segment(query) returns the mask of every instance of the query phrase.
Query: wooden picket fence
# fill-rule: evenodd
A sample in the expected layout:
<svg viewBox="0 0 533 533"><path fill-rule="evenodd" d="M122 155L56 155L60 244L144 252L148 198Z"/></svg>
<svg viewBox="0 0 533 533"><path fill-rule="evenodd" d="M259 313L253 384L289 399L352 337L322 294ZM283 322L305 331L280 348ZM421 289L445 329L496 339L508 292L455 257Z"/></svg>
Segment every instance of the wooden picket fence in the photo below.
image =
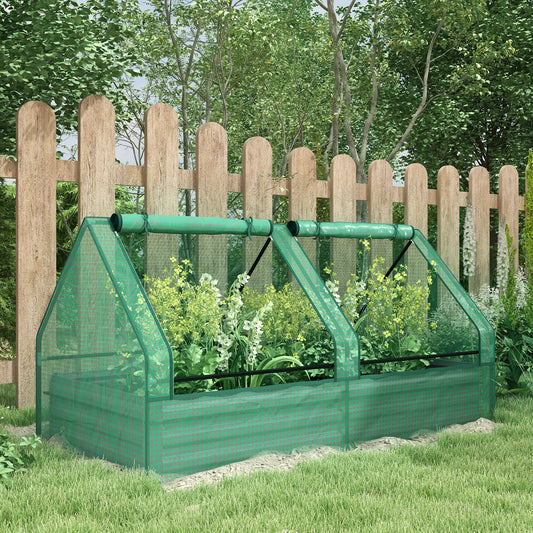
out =
<svg viewBox="0 0 533 533"><path fill-rule="evenodd" d="M499 173L499 194L490 194L488 172L483 168L474 168L469 174L469 192L459 191L459 174L455 168L447 165L439 170L437 190L429 189L426 170L418 163L406 168L404 186L393 186L391 166L385 161L374 161L369 167L367 184L356 183L356 168L353 160L347 155L339 155L332 161L329 180L317 180L314 153L306 148L297 148L289 155L289 180L275 180L272 176L272 149L265 139L257 137L246 140L243 149L241 174L227 173L227 137L223 127L214 123L203 124L198 130L196 141L196 170L179 169L178 134L178 116L167 104L157 104L148 109L145 116L145 161L143 166L120 165L115 162L115 114L112 104L103 96L94 95L83 99L79 108L78 161L56 160L56 122L53 110L42 102L28 102L20 108L17 117L17 161L0 157L0 176L16 179L17 301L17 355L14 361L0 362L0 383L17 383L17 403L19 407L35 405L35 340L37 331L56 283L56 185L58 181L77 182L79 194L79 222L86 216L109 216L115 210L115 185L145 186L145 209L150 214L176 214L179 189L190 189L196 191L196 215L227 217L228 192L243 193L243 216L272 219L272 195L288 196L289 219L316 219L317 198L329 198L331 221L356 221L356 200L367 201L369 222L392 223L393 203L404 203L405 221L427 234L428 205L436 205L438 222L438 252L454 273L459 275L460 259L460 207L466 207L468 195L473 205L477 247L477 269L470 285L474 290L490 280L490 209L497 209L508 225L514 242L518 243L519 211L524 209L524 198L519 195L517 169L505 165Z"/></svg>

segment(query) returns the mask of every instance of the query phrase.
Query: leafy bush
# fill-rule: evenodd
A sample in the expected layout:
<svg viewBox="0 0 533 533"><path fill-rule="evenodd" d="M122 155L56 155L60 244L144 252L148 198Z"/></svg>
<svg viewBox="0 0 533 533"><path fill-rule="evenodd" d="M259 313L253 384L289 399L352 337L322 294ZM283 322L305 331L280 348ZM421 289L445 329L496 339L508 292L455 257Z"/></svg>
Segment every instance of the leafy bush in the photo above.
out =
<svg viewBox="0 0 533 533"><path fill-rule="evenodd" d="M14 441L13 437L0 432L0 482L9 487L12 482L12 476L16 473L26 471L28 466L34 462L34 451L41 441L39 437L35 436L30 438L26 437L22 438L18 443Z"/></svg>
<svg viewBox="0 0 533 533"><path fill-rule="evenodd" d="M175 378L199 375L211 375L218 371L222 373L233 373L245 371L273 369L287 364L302 365L298 358L282 350L265 335L265 323L269 323L271 334L285 336L289 334L286 327L278 327L272 322L274 303L267 297L264 302L258 297L249 296L256 306L247 306L242 298L249 276L240 274L229 289L226 297L222 298L217 281L208 274L203 274L196 285L192 280L192 264L186 260L179 263L173 258L173 270L167 278L145 278L148 297L158 317L173 351ZM219 389L260 386L263 382L286 381L285 377L278 374L270 375L263 374L250 376L239 376L175 383L175 393L187 393ZM282 299L277 304L277 309L281 311L283 304ZM269 345L263 346L267 340Z"/></svg>
<svg viewBox="0 0 533 533"><path fill-rule="evenodd" d="M430 364L422 358L432 352L429 342L430 333L437 325L428 319L429 305L428 301L432 276L428 273L426 279L408 283L407 268L401 264L389 277L384 274L384 257L376 257L361 280L356 274L348 281L345 295L341 299L333 272L331 280L325 283L335 297L349 320L353 321L361 342L361 361L419 356L421 360L367 364L362 367L363 373L376 373L411 370L424 367Z"/></svg>
<svg viewBox="0 0 533 533"><path fill-rule="evenodd" d="M533 324L528 309L532 300L530 286L527 282L525 275L521 269L516 270L514 263L516 251L507 226L503 222L500 226L500 233L498 254L501 258L500 263L506 267L499 269L497 287L493 288L486 286L482 287L479 293L473 297L475 302L485 315L495 330L496 340L496 381L500 392L504 393L523 392L533 392ZM530 184L533 186L533 175Z"/></svg>
<svg viewBox="0 0 533 533"><path fill-rule="evenodd" d="M290 282L277 291L271 284L260 293L247 288L248 276L240 273L223 297L217 283L209 274L203 274L195 284L191 262L172 259L173 269L165 278L145 278L147 294L173 350L175 378L212 374L210 379L175 382L175 393L187 393L241 387L250 387L289 381L332 378L334 369L328 369L217 378L216 374L273 369L289 366L306 366L335 362L333 341L306 296ZM411 370L430 365L424 356L434 353L435 331L438 322L450 321L450 315L430 316L429 294L432 281L430 273L415 282L408 282L407 267L398 266L390 277L384 275L384 259L378 256L366 271L362 280L355 274L348 283L346 293L341 298L334 273L326 269L331 278L326 285L361 337L361 360L386 359L412 357L418 360L369 364L363 366L364 373L374 373ZM462 333L472 333L463 328Z"/></svg>

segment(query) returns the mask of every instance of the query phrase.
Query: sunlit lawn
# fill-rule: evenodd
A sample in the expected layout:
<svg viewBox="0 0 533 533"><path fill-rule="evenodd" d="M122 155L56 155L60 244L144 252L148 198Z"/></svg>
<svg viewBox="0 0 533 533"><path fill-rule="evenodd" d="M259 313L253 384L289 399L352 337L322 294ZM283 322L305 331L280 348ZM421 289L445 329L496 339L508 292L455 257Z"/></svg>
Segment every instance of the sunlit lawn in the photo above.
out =
<svg viewBox="0 0 533 533"><path fill-rule="evenodd" d="M491 434L448 434L435 443L422 446L403 446L383 452L350 452L332 455L317 461L300 464L287 472L260 472L185 491L166 492L157 476L128 470L124 471L109 467L101 461L85 460L46 443L39 447L36 462L27 473L17 475L11 488L0 487L0 531L4 532L110 532L114 531L183 532L331 532L354 531L391 532L430 531L501 531L518 532L533 531L533 467L533 399L529 397L498 398L495 419L503 424ZM0 391L0 401L7 403L14 401L8 392ZM13 409L0 408L0 416L13 416ZM27 421L27 414L10 420Z"/></svg>

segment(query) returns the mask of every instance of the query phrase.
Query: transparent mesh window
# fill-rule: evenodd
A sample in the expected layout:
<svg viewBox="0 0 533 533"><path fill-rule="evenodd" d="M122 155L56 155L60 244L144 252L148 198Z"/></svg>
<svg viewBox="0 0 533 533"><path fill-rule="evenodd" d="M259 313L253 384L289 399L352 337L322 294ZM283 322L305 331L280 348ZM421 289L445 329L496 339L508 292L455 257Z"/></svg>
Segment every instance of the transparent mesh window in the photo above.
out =
<svg viewBox="0 0 533 533"><path fill-rule="evenodd" d="M334 375L334 346L331 337L305 294L289 272L285 261L268 238L200 235L164 235L148 234L142 254L146 258L143 281L146 292L173 351L176 394L260 386L330 378ZM198 376L242 373L260 371L258 374L202 379ZM319 366L323 367L297 371L300 366ZM273 369L287 369L279 372L265 373ZM188 246L191 241L197 243L197 247ZM187 253L194 248L196 253Z"/></svg>
<svg viewBox="0 0 533 533"><path fill-rule="evenodd" d="M437 279L433 265L429 264L416 247L405 241L362 239L358 240L331 238L328 246L321 245L316 249L324 251L317 261L326 284L336 297L342 310L353 325L359 337L361 346L361 374L376 374L420 369L451 364L479 362L478 333L476 327L444 284Z"/></svg>

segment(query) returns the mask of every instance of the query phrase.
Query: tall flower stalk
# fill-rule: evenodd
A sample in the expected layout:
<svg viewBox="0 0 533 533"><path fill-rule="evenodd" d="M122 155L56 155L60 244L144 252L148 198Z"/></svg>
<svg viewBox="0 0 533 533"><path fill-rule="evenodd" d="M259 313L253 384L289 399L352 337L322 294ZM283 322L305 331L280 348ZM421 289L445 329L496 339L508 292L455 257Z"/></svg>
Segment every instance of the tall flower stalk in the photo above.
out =
<svg viewBox="0 0 533 533"><path fill-rule="evenodd" d="M468 284L470 285L470 278L475 274L476 266L476 242L472 202L468 196L467 198L467 203L464 226L463 241L463 271L468 280Z"/></svg>
<svg viewBox="0 0 533 533"><path fill-rule="evenodd" d="M507 240L505 218L504 216L500 221L499 225L496 268L496 286L501 297L505 296L508 281L509 265L509 249Z"/></svg>
<svg viewBox="0 0 533 533"><path fill-rule="evenodd" d="M533 327L533 240L533 149L529 150L528 164L526 172L526 184L525 207L526 214L524 231L525 247L527 285L529 289L526 299L525 316L530 327Z"/></svg>

